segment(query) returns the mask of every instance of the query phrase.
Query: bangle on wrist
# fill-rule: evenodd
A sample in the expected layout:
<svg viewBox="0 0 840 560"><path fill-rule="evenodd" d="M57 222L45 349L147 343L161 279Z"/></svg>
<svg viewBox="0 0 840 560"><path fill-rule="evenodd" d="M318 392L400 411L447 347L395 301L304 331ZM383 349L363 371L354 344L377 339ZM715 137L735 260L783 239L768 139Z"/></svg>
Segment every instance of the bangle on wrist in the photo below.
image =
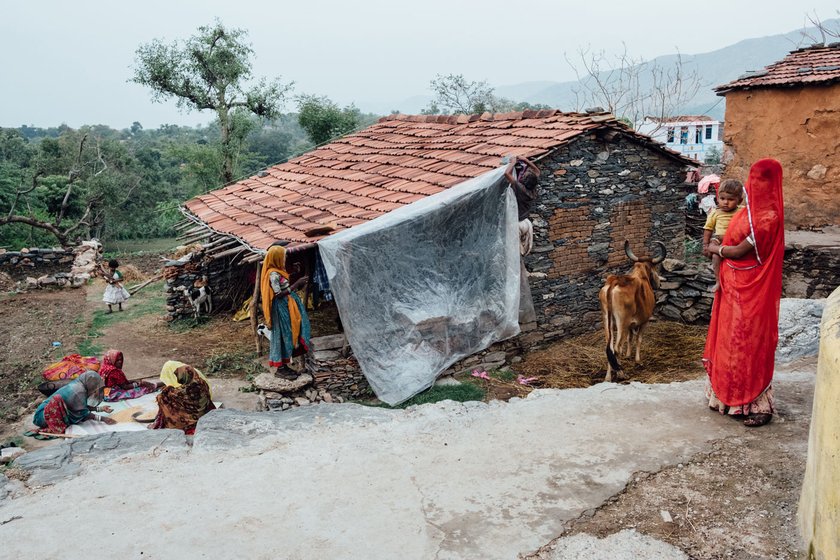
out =
<svg viewBox="0 0 840 560"><path fill-rule="evenodd" d="M720 247L719 245L718 253L719 257L724 258L726 258L722 255L722 251L724 247L722 244Z"/></svg>

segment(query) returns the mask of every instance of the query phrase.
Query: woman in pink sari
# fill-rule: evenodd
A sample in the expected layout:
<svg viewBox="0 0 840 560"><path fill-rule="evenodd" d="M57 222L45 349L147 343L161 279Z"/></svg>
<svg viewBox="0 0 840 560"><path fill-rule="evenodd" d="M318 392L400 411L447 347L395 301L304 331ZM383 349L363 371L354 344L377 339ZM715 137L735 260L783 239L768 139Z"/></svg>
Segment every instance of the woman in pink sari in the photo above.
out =
<svg viewBox="0 0 840 560"><path fill-rule="evenodd" d="M782 267L784 255L784 218L781 165L774 159L762 159L752 166L745 188L745 205L732 219L718 252L722 259L720 274L720 288L714 300L703 361L709 376L707 395L710 408L743 419L745 425L752 427L764 425L770 421L775 410L771 385L778 337L779 306L782 289Z"/></svg>
<svg viewBox="0 0 840 560"><path fill-rule="evenodd" d="M122 370L124 360L122 352L111 348L104 355L98 372L108 390L104 400L108 402L113 402L126 399L133 399L152 392L163 386L163 383L153 383L148 381L130 382Z"/></svg>

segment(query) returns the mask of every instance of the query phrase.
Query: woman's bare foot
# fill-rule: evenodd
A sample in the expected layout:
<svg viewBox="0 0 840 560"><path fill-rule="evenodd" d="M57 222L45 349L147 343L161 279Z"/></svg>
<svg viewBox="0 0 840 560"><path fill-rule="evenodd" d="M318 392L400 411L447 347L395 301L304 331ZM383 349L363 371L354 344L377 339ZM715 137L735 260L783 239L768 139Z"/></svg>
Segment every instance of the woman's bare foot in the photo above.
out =
<svg viewBox="0 0 840 560"><path fill-rule="evenodd" d="M300 376L297 372L287 366L283 366L276 369L275 375L284 379L292 381L296 380Z"/></svg>
<svg viewBox="0 0 840 560"><path fill-rule="evenodd" d="M745 426L750 427L758 427L763 426L769 423L772 418L772 414L754 414L747 417L743 422Z"/></svg>

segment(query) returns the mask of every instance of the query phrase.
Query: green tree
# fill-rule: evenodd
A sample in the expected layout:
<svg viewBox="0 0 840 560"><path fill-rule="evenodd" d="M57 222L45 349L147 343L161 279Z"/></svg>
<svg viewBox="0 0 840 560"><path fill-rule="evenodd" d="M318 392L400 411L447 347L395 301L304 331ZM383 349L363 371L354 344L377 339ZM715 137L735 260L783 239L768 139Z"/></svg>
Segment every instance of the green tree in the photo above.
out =
<svg viewBox="0 0 840 560"><path fill-rule="evenodd" d="M247 32L240 29L227 29L217 20L214 25L199 27L198 32L184 42L177 42L167 45L158 40L141 46L137 49L133 81L151 88L155 102L175 97L179 107L188 110L211 110L215 112L220 130L221 178L226 184L236 178L237 163L245 138L253 128L252 114L269 120L279 116L280 106L292 84L282 84L278 79L270 80L263 79L251 84L253 48L245 42Z"/></svg>
<svg viewBox="0 0 840 560"><path fill-rule="evenodd" d="M319 97L311 95L303 95L298 98L298 106L299 110L298 119L299 124L306 132L310 140L316 145L320 145L332 139L346 134L358 128L361 121L360 111L352 104L342 109L327 97Z"/></svg>
<svg viewBox="0 0 840 560"><path fill-rule="evenodd" d="M421 111L425 114L448 114L452 113L479 114L488 111L496 111L501 102L508 102L497 98L494 94L494 89L485 81L467 81L463 75L447 74L449 75L439 75L430 82L430 87L434 94L434 98L427 108Z"/></svg>

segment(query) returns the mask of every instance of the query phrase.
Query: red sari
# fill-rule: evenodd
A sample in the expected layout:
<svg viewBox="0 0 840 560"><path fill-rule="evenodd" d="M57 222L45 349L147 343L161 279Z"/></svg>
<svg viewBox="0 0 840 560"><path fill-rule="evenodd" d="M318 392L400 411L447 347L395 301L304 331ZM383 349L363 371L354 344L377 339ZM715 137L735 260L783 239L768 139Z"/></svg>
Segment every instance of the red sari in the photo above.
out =
<svg viewBox="0 0 840 560"><path fill-rule="evenodd" d="M720 289L714 300L704 355L704 362L714 397L732 413L772 412L772 395L770 391L778 336L779 305L782 291L782 267L784 255L784 218L781 165L773 159L763 159L753 164L746 186L746 204L733 218L723 239L723 245L735 246L751 236L754 241L754 249L739 259L723 259L720 269Z"/></svg>

